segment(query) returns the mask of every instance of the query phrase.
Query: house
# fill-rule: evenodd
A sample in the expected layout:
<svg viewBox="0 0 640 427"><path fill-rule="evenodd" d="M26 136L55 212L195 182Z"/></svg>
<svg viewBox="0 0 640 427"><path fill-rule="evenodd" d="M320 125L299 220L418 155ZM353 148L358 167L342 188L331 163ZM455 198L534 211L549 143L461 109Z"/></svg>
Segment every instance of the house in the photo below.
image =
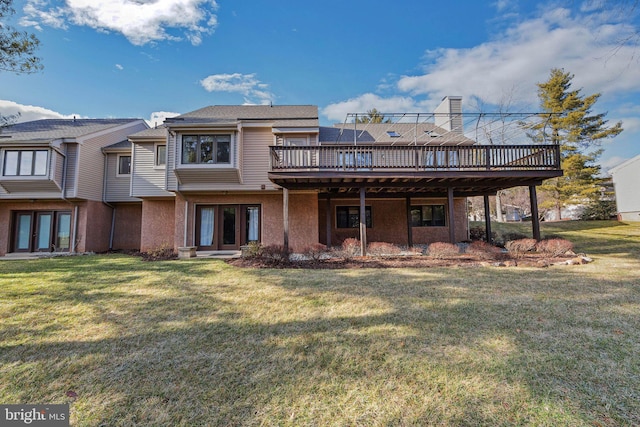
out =
<svg viewBox="0 0 640 427"><path fill-rule="evenodd" d="M84 251L106 251L109 247L109 238L113 234L112 223L113 208L104 202L105 158L101 152L101 148L126 140L129 134L136 133L148 127L144 121L139 119L56 119L35 121L17 124L0 129L0 255L12 252L61 251L65 252ZM120 172L127 175L130 164L122 157Z"/></svg>
<svg viewBox="0 0 640 427"><path fill-rule="evenodd" d="M461 97L446 97L434 113L391 114L392 123L363 123L357 114L349 115L343 124L320 126L317 105L278 106L260 105L206 107L166 120L162 126L150 129L140 124L99 143L91 143L93 159L78 158L68 172L79 187L84 182L72 174L89 162L96 180L91 198L86 191L68 201L66 191L57 203L74 207L91 201L100 214L78 219L78 231L69 239L78 241L78 250L135 249L147 251L165 248L195 247L200 250L237 250L248 242L286 246L298 252L313 244L337 245L348 238L359 238L363 249L367 242L382 241L409 246L422 243L466 240L468 235L466 197L482 194L488 206L488 197L505 188L528 185L533 206L536 202L535 187L545 179L561 175L558 146L537 144L491 145L482 141L490 132L478 132L481 116L473 116L475 133L465 127ZM19 188L10 189L0 195L1 212L11 220L11 232L20 234L21 211L31 212L30 227L38 229L38 215L55 210L45 205L27 208L34 198L22 193L19 206L7 204L7 197ZM86 146L90 133L79 143L78 136L65 138L63 143L46 142L48 149L63 152L64 144ZM36 245L20 247L15 236L12 242L0 242L4 251L45 249ZM49 178L52 193L61 192L66 183ZM62 214L64 224L82 215L64 216L74 211L68 207ZM536 211L533 222L534 236L540 237ZM57 249L67 249L53 238L49 243ZM13 180L3 174L0 184Z"/></svg>
<svg viewBox="0 0 640 427"><path fill-rule="evenodd" d="M640 221L640 196L638 192L638 183L640 183L640 154L609 170L612 177L615 193L616 203L619 220L628 221Z"/></svg>

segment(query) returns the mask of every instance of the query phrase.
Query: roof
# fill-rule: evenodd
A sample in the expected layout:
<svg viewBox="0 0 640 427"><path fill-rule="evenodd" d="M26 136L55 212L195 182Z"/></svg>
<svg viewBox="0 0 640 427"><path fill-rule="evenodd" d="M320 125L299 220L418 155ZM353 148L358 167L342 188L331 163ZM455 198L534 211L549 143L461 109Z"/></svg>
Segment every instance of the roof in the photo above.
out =
<svg viewBox="0 0 640 427"><path fill-rule="evenodd" d="M131 135L129 135L129 138L134 139L165 139L167 133L166 126L162 125L157 127L153 128L146 129Z"/></svg>
<svg viewBox="0 0 640 427"><path fill-rule="evenodd" d="M58 139L81 137L136 121L140 121L142 119L44 119L14 124L2 129L0 133L0 141L4 142L33 141L41 141L45 142Z"/></svg>
<svg viewBox="0 0 640 427"><path fill-rule="evenodd" d="M621 169L623 169L635 162L640 160L640 155L638 155L634 157L623 162L612 168L607 172L611 173L609 174L618 172Z"/></svg>
<svg viewBox="0 0 640 427"><path fill-rule="evenodd" d="M126 151L130 151L132 143L128 140L124 140L107 146L102 148L102 150L106 152L113 151L111 152Z"/></svg>
<svg viewBox="0 0 640 427"><path fill-rule="evenodd" d="M219 105L206 107L168 119L164 122L169 126L183 124L205 124L223 125L227 124L231 125L236 124L241 121L268 121L273 122L273 126L278 127L316 127L319 125L318 118L318 107L314 105L284 105L280 106L260 105Z"/></svg>
<svg viewBox="0 0 640 427"><path fill-rule="evenodd" d="M354 134L358 143L400 144L404 145L416 143L420 145L439 145L443 144L450 145L462 144L466 145L473 144L474 141L457 132L450 132L431 123L342 123L329 127L320 127L319 141L323 143L335 143L350 144L354 142Z"/></svg>

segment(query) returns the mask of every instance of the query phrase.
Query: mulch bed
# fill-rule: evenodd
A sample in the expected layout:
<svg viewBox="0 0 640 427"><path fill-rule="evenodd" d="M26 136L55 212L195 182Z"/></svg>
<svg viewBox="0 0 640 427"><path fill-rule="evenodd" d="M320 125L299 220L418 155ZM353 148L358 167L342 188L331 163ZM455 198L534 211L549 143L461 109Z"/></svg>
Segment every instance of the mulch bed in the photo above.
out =
<svg viewBox="0 0 640 427"><path fill-rule="evenodd" d="M563 256L553 257L548 254L530 253L517 258L505 256L500 259L485 259L475 256L471 256L466 254L444 258L437 258L426 256L355 257L348 260L337 258L333 258L321 260L300 260L285 262L259 258L241 258L226 260L230 264L238 267L261 268L290 268L313 269L346 269L369 268L422 268L445 267L457 267L468 268L489 266L502 267L548 267L552 265L575 265L589 263L590 259L585 256L578 256L574 254Z"/></svg>

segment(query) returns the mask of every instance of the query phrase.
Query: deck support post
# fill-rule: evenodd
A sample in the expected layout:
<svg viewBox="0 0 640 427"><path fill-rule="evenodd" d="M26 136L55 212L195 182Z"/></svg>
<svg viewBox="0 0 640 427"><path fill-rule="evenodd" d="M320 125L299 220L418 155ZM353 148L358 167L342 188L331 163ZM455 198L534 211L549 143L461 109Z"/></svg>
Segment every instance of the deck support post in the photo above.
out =
<svg viewBox="0 0 640 427"><path fill-rule="evenodd" d="M408 241L407 239L408 248L411 248L413 245L412 227L411 214L411 199L408 195L406 198L406 203L407 225L407 233Z"/></svg>
<svg viewBox="0 0 640 427"><path fill-rule="evenodd" d="M490 244L493 243L492 241L491 218L490 211L489 196L485 194L483 197L484 201L485 228L486 236L486 242Z"/></svg>
<svg viewBox="0 0 640 427"><path fill-rule="evenodd" d="M360 236L361 256L365 256L366 254L367 241L366 228L366 218L365 195L365 191L366 191L365 187L360 187L360 212L359 216L360 222Z"/></svg>
<svg viewBox="0 0 640 427"><path fill-rule="evenodd" d="M331 248L332 244L332 219L333 217L331 209L331 201L330 197L327 197L326 202L326 245L328 249Z"/></svg>
<svg viewBox="0 0 640 427"><path fill-rule="evenodd" d="M454 194L453 187L447 187L447 199L449 226L449 237L450 243L454 244L456 243L455 230L455 222L454 199Z"/></svg>
<svg viewBox="0 0 640 427"><path fill-rule="evenodd" d="M283 231L284 229L283 244L285 249L289 250L289 194L287 188L283 188Z"/></svg>
<svg viewBox="0 0 640 427"><path fill-rule="evenodd" d="M541 239L539 219L539 214L538 210L537 199L536 186L532 185L533 186L529 186L530 199L532 222L532 228L533 238L540 242Z"/></svg>

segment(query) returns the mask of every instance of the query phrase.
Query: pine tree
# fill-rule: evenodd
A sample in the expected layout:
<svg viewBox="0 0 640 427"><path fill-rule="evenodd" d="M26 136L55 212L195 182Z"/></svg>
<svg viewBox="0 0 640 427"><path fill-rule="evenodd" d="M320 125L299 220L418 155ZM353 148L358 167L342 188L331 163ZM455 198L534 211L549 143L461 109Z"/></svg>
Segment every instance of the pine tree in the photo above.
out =
<svg viewBox="0 0 640 427"><path fill-rule="evenodd" d="M382 114L375 108L367 111L367 116L358 116L356 119L356 123L391 123L391 119L387 118Z"/></svg>
<svg viewBox="0 0 640 427"><path fill-rule="evenodd" d="M544 139L560 146L561 166L564 172L564 176L547 180L540 186L540 190L549 196L542 207L551 208L556 212L556 218L561 219L561 208L569 204L593 200L599 193L598 188L600 168L596 161L603 151L598 148L602 140L614 137L623 131L622 123L618 122L612 126L607 126L606 113L592 114L592 108L602 94L598 93L583 97L581 89L572 90L571 85L574 75L561 69L552 69L549 79L544 83L538 83L538 94L543 116L549 118L535 129L534 139L539 140Z"/></svg>

